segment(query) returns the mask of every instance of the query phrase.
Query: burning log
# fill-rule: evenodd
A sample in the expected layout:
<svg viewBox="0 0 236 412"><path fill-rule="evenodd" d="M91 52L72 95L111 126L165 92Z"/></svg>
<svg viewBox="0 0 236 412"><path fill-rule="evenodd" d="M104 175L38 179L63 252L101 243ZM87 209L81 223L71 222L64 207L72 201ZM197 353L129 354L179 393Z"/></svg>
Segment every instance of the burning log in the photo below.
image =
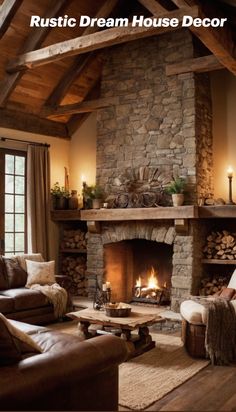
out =
<svg viewBox="0 0 236 412"><path fill-rule="evenodd" d="M143 285L142 284L141 276L136 282L136 284L134 288L134 296L135 300L139 300L145 302L156 303L160 304L162 301L169 302L170 298L170 289L166 287L166 282L163 286L159 286L158 281L158 279L155 271L154 268L152 268L149 276L147 284Z"/></svg>

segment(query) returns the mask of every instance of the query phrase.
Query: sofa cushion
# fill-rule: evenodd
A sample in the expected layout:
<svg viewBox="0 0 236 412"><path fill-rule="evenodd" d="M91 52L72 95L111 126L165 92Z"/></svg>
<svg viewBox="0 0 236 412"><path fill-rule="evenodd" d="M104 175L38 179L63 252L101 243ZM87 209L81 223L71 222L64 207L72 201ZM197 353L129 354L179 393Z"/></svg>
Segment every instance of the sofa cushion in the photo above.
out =
<svg viewBox="0 0 236 412"><path fill-rule="evenodd" d="M2 257L0 257L0 290L4 290L8 288L8 281L5 270L5 266L4 261Z"/></svg>
<svg viewBox="0 0 236 412"><path fill-rule="evenodd" d="M15 257L11 258L7 258L3 257L3 258L5 265L5 269L8 281L8 287L11 288L16 288L25 286L27 279L27 275L26 271L22 269L17 260Z"/></svg>
<svg viewBox="0 0 236 412"><path fill-rule="evenodd" d="M230 281L228 285L228 288L232 288L236 289L236 269L235 269L231 277Z"/></svg>
<svg viewBox="0 0 236 412"><path fill-rule="evenodd" d="M10 297L14 299L14 309L17 310L23 310L35 308L45 306L47 306L49 303L45 295L38 291L25 288L14 288L16 289L11 289L4 291L1 292L1 295Z"/></svg>
<svg viewBox="0 0 236 412"><path fill-rule="evenodd" d="M27 274L27 282L26 286L30 286L34 284L45 285L49 285L55 283L56 283L55 274L55 261L45 262L36 262L28 260L26 260Z"/></svg>
<svg viewBox="0 0 236 412"><path fill-rule="evenodd" d="M206 310L203 305L200 304L192 300L187 300L183 302L182 302L180 306L180 312L182 317L190 323L195 324L200 324L204 323L205 319L205 314Z"/></svg>
<svg viewBox="0 0 236 412"><path fill-rule="evenodd" d="M3 313L9 313L14 311L14 299L10 297L6 296L5 296L0 293L0 312Z"/></svg>
<svg viewBox="0 0 236 412"><path fill-rule="evenodd" d="M41 347L29 336L15 327L0 313L0 365L9 365L15 363L24 358L26 354L41 353L42 351Z"/></svg>
<svg viewBox="0 0 236 412"><path fill-rule="evenodd" d="M235 290L236 289L232 288L227 287L227 288L221 290L220 294L219 296L230 300L231 299L232 299L235 294Z"/></svg>
<svg viewBox="0 0 236 412"><path fill-rule="evenodd" d="M29 260L39 262L43 262L44 260L41 254L39 253L35 253L31 254L24 254L16 255L15 257L22 268L23 269L26 271L27 271L26 264L26 260Z"/></svg>

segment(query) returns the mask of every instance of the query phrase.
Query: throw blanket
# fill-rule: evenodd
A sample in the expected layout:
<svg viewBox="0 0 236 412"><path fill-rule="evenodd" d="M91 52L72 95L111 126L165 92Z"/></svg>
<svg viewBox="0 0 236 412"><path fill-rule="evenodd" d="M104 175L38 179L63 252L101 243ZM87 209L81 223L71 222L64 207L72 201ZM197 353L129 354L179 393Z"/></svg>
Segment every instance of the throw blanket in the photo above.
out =
<svg viewBox="0 0 236 412"><path fill-rule="evenodd" d="M61 317L66 313L67 309L67 302L68 300L67 291L58 284L56 283L55 283L51 285L46 285L32 284L29 288L40 291L42 293L47 297L49 302L53 304L54 308L54 314L56 318L60 318Z"/></svg>
<svg viewBox="0 0 236 412"><path fill-rule="evenodd" d="M208 299L201 298L196 299L197 302L203 305L206 309L206 324L205 345L206 351L210 359L212 364L221 365L227 365L236 359L236 313L234 308L230 301L224 298L217 297Z"/></svg>

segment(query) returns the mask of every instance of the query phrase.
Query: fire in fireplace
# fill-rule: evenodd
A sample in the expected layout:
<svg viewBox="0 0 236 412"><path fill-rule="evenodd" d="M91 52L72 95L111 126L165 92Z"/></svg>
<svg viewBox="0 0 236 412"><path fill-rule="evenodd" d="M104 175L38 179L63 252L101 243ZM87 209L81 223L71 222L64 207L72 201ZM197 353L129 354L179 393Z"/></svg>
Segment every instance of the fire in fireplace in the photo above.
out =
<svg viewBox="0 0 236 412"><path fill-rule="evenodd" d="M142 303L169 304L170 300L172 265L173 246L162 243L140 239L133 239L107 244L104 248L105 274L104 281L110 281L112 292L112 300L117 301L130 302L134 301Z"/></svg>
<svg viewBox="0 0 236 412"><path fill-rule="evenodd" d="M166 281L161 285L159 283L157 271L152 267L146 274L146 276L139 276L134 287L134 296L132 297L132 301L137 302L149 303L160 304L170 304L170 288L167 287L167 283Z"/></svg>

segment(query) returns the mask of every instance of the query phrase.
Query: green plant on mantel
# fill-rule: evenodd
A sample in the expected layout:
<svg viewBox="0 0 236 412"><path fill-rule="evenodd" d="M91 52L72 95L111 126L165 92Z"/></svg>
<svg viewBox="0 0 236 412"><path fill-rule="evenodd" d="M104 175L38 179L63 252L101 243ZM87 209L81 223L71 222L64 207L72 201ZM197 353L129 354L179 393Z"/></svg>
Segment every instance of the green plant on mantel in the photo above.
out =
<svg viewBox="0 0 236 412"><path fill-rule="evenodd" d="M186 180L183 178L178 177L174 178L172 182L166 188L166 193L171 194L169 195L176 194L183 194L186 186Z"/></svg>
<svg viewBox="0 0 236 412"><path fill-rule="evenodd" d="M95 199L103 199L104 197L104 190L98 185L90 185L92 186L85 185L83 189L83 196L88 199L94 200Z"/></svg>
<svg viewBox="0 0 236 412"><path fill-rule="evenodd" d="M64 197L68 199L70 196L70 194L68 190L66 190L64 186L60 186L58 181L52 186L51 191L51 195L58 198L60 197Z"/></svg>

